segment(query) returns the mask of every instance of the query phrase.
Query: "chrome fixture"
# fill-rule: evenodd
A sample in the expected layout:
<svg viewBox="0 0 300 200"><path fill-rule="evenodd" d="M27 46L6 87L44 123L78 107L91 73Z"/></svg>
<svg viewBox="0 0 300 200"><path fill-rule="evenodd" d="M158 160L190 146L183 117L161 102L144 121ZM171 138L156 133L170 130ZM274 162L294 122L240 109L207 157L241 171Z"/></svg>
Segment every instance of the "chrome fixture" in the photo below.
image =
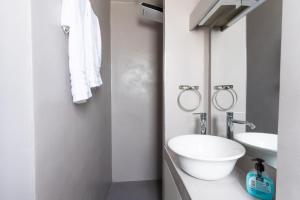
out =
<svg viewBox="0 0 300 200"><path fill-rule="evenodd" d="M201 0L196 7L191 15L190 20L190 30L193 30L197 25L207 27L212 27L210 28L216 27L223 30L229 27L245 16L259 6L267 0Z"/></svg>
<svg viewBox="0 0 300 200"><path fill-rule="evenodd" d="M153 21L160 22L158 23L163 23L163 8L158 6L146 3L142 2L144 3L140 3L140 15L144 17Z"/></svg>
<svg viewBox="0 0 300 200"><path fill-rule="evenodd" d="M200 107L202 100L202 96L199 90L199 86L181 85L180 84L179 89L181 91L178 96L177 99L177 103L180 109L186 112L192 112L196 110ZM192 107L189 107L189 108L185 105L184 105L182 101L182 96L187 92L193 92L195 95L197 99L197 104Z"/></svg>
<svg viewBox="0 0 300 200"><path fill-rule="evenodd" d="M224 111L228 111L233 108L236 104L238 100L238 95L236 91L234 90L234 86L232 85L216 85L218 86L214 86L215 91L212 96L212 105L218 110L224 112ZM226 107L227 106L223 106L218 102L220 102L219 97L218 99L220 93L227 93L231 96L232 100L231 104L230 105Z"/></svg>
<svg viewBox="0 0 300 200"><path fill-rule="evenodd" d="M252 130L256 128L255 124L252 123L247 121L238 120L234 119L234 113L232 112L227 112L227 119L226 123L227 129L227 138L229 139L233 139L234 137L233 132L234 127L234 123L239 124L243 124L247 126L251 129L252 129Z"/></svg>
<svg viewBox="0 0 300 200"><path fill-rule="evenodd" d="M200 134L203 135L207 135L207 113L194 113L194 115L200 115Z"/></svg>

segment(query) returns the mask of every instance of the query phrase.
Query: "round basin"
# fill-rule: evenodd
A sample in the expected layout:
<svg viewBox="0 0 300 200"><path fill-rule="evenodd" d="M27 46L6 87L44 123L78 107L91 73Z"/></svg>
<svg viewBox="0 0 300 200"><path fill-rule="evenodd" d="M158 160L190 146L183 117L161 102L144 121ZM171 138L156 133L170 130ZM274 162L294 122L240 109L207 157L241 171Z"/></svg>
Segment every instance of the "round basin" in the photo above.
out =
<svg viewBox="0 0 300 200"><path fill-rule="evenodd" d="M182 170L191 176L199 179L206 180L216 180L221 179L229 175L232 171L238 159L245 155L246 150L242 145L234 141L224 138L215 136L201 135L182 135L184 136L179 136L172 139L167 143L169 148L175 156L177 164Z"/></svg>
<svg viewBox="0 0 300 200"><path fill-rule="evenodd" d="M277 168L277 138L277 134L264 133L252 132L247 132L243 133L238 133L234 135L234 140L242 144L246 147L247 151L247 154L253 157L261 158L265 160L267 164L275 168Z"/></svg>
<svg viewBox="0 0 300 200"><path fill-rule="evenodd" d="M234 139L239 142L245 145L245 146L260 150L267 151L275 153L277 152L277 135L275 134L261 133L251 132L247 132L245 133L238 133L234 135Z"/></svg>

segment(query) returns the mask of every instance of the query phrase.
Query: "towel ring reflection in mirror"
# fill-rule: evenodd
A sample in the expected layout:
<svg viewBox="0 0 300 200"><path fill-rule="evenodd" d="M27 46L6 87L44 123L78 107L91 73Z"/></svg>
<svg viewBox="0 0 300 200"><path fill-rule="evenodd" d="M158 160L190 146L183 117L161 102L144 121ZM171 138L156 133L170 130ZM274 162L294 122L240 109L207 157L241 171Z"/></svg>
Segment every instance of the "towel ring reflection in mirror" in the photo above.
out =
<svg viewBox="0 0 300 200"><path fill-rule="evenodd" d="M199 86L179 85L179 89L182 90L179 94L177 100L178 105L180 109L186 112L192 112L196 110L200 107L202 99L201 93L199 91ZM195 94L197 99L197 103L193 106L189 108L183 104L182 99L183 95L187 92L193 92L193 94Z"/></svg>
<svg viewBox="0 0 300 200"><path fill-rule="evenodd" d="M236 91L234 89L233 85L218 85L213 88L217 91L215 91L212 97L212 104L217 110L222 111L227 111L233 108L236 104L238 100L238 95ZM218 98L221 92L223 92L228 93L230 96L232 100L232 102L227 107L220 104L220 100Z"/></svg>

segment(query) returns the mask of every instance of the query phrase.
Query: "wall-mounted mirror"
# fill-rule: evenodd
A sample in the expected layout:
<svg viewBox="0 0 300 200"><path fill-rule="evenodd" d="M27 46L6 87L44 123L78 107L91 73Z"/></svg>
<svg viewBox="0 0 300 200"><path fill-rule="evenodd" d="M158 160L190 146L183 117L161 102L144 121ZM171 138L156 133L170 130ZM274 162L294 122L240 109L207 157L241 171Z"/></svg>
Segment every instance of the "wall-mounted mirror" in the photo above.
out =
<svg viewBox="0 0 300 200"><path fill-rule="evenodd" d="M234 139L244 144L250 156L262 158L271 166L276 167L277 144L278 121L280 78L281 29L282 21L282 0L273 1L269 0L235 25L223 32L217 31L212 31L211 40L211 132L214 134Z"/></svg>

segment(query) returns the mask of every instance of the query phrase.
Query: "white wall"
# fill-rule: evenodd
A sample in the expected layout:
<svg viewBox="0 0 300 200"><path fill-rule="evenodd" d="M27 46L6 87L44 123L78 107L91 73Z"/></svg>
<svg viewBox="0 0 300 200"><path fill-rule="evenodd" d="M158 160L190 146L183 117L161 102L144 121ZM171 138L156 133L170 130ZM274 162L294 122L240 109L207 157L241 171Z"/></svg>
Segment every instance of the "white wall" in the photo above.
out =
<svg viewBox="0 0 300 200"><path fill-rule="evenodd" d="M135 2L122 2L114 1L111 3L112 49L112 132L113 138L112 143L113 151L113 182L148 180L161 179L161 160L162 120L161 116L162 111L161 107L162 95L162 39L163 33L162 24L139 18L139 5Z"/></svg>
<svg viewBox="0 0 300 200"><path fill-rule="evenodd" d="M190 112L188 113L183 111L178 107L177 100L180 90L178 89L179 85L198 85L200 86L199 90L203 97L202 103L199 109L193 112L208 112L209 78L208 79L209 69L209 46L209 31L206 29L200 29L193 31L189 31L189 21L190 15L198 2L198 0L188 0L184 1L180 0L165 0L164 3L164 64L164 109L164 144L173 137L180 135L198 133L198 128L197 123L199 119ZM163 182L163 189L164 199L180 199L180 195L176 192L177 188L172 182L168 168L164 161Z"/></svg>
<svg viewBox="0 0 300 200"><path fill-rule="evenodd" d="M0 97L0 128L1 126L0 137L0 199L7 200L35 200L35 195L34 190L35 186L34 179L34 135L33 112L32 72L31 47L31 17L30 0L11 0L2 2L0 9L0 24L1 28L0 37L0 89L1 93Z"/></svg>
<svg viewBox="0 0 300 200"><path fill-rule="evenodd" d="M180 0L165 0L164 5L165 10L164 35L164 139L166 141L175 136L186 134L192 134L197 132L196 123L197 121L195 116L191 113L182 112L177 104L177 97L180 91L178 88L179 85L200 85L200 91L203 97L203 101L200 108L194 112L208 112L208 86L209 52L209 39L208 30L201 30L189 31L189 17L198 1L199 0L188 0L184 1Z"/></svg>
<svg viewBox="0 0 300 200"><path fill-rule="evenodd" d="M104 199L111 182L111 145L110 82L110 0L104 0L99 1L95 0L91 1L93 5L94 10L99 17L102 29L103 49L103 63L101 72L104 84L101 88L94 90L92 100L86 104L80 105L74 105L71 98L67 48L67 37L63 32L60 26L61 4L61 0L32 0L33 40L34 90L35 130L36 154L36 166L37 198L40 200L81 200L83 199L94 200Z"/></svg>
<svg viewBox="0 0 300 200"><path fill-rule="evenodd" d="M279 133L278 137L279 141L278 154L278 170L277 199L282 200L286 199L291 200L299 200L300 170L300 150L299 146L300 136L299 124L300 118L300 107L298 106L300 101L300 91L298 87L299 85L300 69L299 67L300 63L299 57L300 53L300 42L299 37L300 33L300 29L299 25L300 21L300 17L299 10L300 2L296 0L292 0L288 1L283 1L283 21L282 32L283 36L282 41L281 67L280 94L279 121Z"/></svg>
<svg viewBox="0 0 300 200"><path fill-rule="evenodd" d="M246 103L247 81L247 68L246 45L246 20L245 18L222 32L216 30L212 31L211 40L211 95L213 95L216 90L214 90L214 86L219 85L233 85L236 92L237 92L238 98L237 104L229 112L236 112L234 118L242 120L246 119ZM226 137L226 112L217 110L215 107L211 106L212 134ZM231 104L232 100L226 93L221 92L218 99L220 104L227 106ZM240 132L245 131L245 125L235 125L234 132Z"/></svg>

